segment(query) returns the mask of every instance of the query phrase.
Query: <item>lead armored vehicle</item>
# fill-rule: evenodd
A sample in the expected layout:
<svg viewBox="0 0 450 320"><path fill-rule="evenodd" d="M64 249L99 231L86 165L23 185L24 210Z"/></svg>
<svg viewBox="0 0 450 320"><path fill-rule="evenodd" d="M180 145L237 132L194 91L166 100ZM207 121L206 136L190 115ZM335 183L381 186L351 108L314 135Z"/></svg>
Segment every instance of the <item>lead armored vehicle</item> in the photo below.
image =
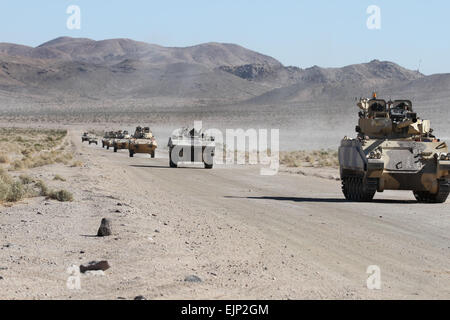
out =
<svg viewBox="0 0 450 320"><path fill-rule="evenodd" d="M199 163L199 162L203 163L205 168L209 169L213 168L215 149L215 144L214 137L209 136L203 130L195 130L195 128L190 129L186 128L180 128L182 129L175 130L168 142L169 152L169 164L171 168L177 168L179 162Z"/></svg>
<svg viewBox="0 0 450 320"><path fill-rule="evenodd" d="M357 104L361 110L359 114L359 123L356 127L357 136L354 140L346 137L341 141L339 152L340 173L342 184L342 190L346 199L353 201L371 201L377 191L382 192L386 190L411 190L418 202L437 203L445 202L449 194L450 154L446 143L435 137L430 126L430 121L420 119L414 111L411 100L403 100L387 101L377 98L375 93L372 99L361 99Z"/></svg>
<svg viewBox="0 0 450 320"><path fill-rule="evenodd" d="M135 131L134 135L129 141L129 156L132 157L137 153L150 154L151 158L155 158L155 152L157 147L157 143L155 138L152 133L149 127L143 127L138 126Z"/></svg>

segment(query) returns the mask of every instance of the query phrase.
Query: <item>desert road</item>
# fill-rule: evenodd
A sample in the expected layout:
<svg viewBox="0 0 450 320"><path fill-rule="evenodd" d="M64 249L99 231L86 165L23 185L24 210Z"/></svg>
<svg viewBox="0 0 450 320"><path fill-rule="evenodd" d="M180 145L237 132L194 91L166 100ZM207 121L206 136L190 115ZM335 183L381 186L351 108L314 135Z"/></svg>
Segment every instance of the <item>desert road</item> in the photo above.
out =
<svg viewBox="0 0 450 320"><path fill-rule="evenodd" d="M0 296L39 298L45 292L47 298L132 298L140 294L149 299L183 298L256 299L272 298L277 299L400 299L411 298L450 299L450 204L417 204L411 192L379 192L372 203L352 203L344 200L339 181L282 172L274 176L260 176L258 168L251 166L217 166L211 170L192 167L173 169L168 168L167 152L157 151L156 160L140 154L130 159L126 150L115 152L93 145L81 144L79 132L70 132L77 152L85 164L80 173L73 173L73 188L78 190L75 203L45 205L40 203L32 204L44 210L42 226L38 222L30 233L31 237L45 230L48 239L38 239L41 257L53 257L54 264L39 266L31 257L17 266L17 280L41 284L26 291L21 284L8 283ZM81 263L91 259L107 259L112 267L102 276L82 276L82 290L70 291L64 287L64 268L72 263ZM95 233L100 219L105 216L112 217L117 235L103 239L86 236ZM378 266L381 283L380 289L368 289L368 266ZM10 208L9 222L27 218L26 213L12 214L20 209ZM188 275L198 275L200 282L185 281ZM53 207L65 210L64 223L60 212L47 208ZM7 263L9 275L14 277L12 263ZM20 243L20 237L11 235L10 241ZM61 222L65 227L50 227Z"/></svg>

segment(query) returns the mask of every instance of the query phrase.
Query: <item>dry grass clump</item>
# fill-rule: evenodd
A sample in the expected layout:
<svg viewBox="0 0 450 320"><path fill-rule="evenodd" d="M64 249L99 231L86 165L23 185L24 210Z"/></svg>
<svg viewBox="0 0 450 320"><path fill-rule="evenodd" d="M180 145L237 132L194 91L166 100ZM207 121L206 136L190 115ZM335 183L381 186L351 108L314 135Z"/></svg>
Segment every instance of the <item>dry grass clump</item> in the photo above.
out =
<svg viewBox="0 0 450 320"><path fill-rule="evenodd" d="M66 180L65 178L58 174L55 175L53 180L60 181L61 181L65 182Z"/></svg>
<svg viewBox="0 0 450 320"><path fill-rule="evenodd" d="M43 180L38 180L35 185L36 187L39 191L39 196L48 196L50 192L48 187Z"/></svg>
<svg viewBox="0 0 450 320"><path fill-rule="evenodd" d="M63 190L53 191L48 194L49 198L60 201L61 202L69 202L73 201L73 196L71 192L61 189Z"/></svg>
<svg viewBox="0 0 450 320"><path fill-rule="evenodd" d="M23 174L19 176L20 181L24 184L30 184L36 181L31 177L28 175Z"/></svg>
<svg viewBox="0 0 450 320"><path fill-rule="evenodd" d="M9 164L8 171L16 171L44 166L58 163L69 165L73 162L73 151L70 151L70 145L65 138L67 135L67 130L30 129L16 128L0 128L0 149L2 152L0 155L0 164ZM63 190L50 190L43 180L36 180L30 176L23 174L17 177L6 172L4 168L0 167L0 203L5 202L16 202L26 198L39 196L43 196L60 201L73 201L73 195L69 191ZM55 175L54 180L67 181L62 176Z"/></svg>
<svg viewBox="0 0 450 320"><path fill-rule="evenodd" d="M36 191L31 184L31 180L23 178L15 179L12 177L2 169L0 169L0 202L16 202L21 200L27 197L32 197L36 195Z"/></svg>
<svg viewBox="0 0 450 320"><path fill-rule="evenodd" d="M339 167L338 155L337 151L328 149L328 150L301 151L280 152L280 163L289 167Z"/></svg>
<svg viewBox="0 0 450 320"><path fill-rule="evenodd" d="M9 170L16 171L30 168L34 168L56 163L60 163L68 165L73 158L72 152L68 148L68 143L64 139L67 134L67 130L35 129L11 128L0 128L0 149L8 154L0 154L0 163L10 163Z"/></svg>
<svg viewBox="0 0 450 320"><path fill-rule="evenodd" d="M41 180L38 180L35 185L36 187L39 191L39 195L47 197L51 199L57 200L61 202L64 202L73 201L74 198L72 193L66 190L50 190L46 184Z"/></svg>
<svg viewBox="0 0 450 320"><path fill-rule="evenodd" d="M0 154L0 164L4 164L9 163L9 157L5 154Z"/></svg>
<svg viewBox="0 0 450 320"><path fill-rule="evenodd" d="M27 175L20 175L16 180L4 170L0 168L0 203L7 202L17 202L23 199L32 197L43 196L63 202L74 200L73 194L66 190L50 190L43 180L36 180Z"/></svg>
<svg viewBox="0 0 450 320"><path fill-rule="evenodd" d="M83 163L80 161L74 161L71 165L71 167L82 167Z"/></svg>

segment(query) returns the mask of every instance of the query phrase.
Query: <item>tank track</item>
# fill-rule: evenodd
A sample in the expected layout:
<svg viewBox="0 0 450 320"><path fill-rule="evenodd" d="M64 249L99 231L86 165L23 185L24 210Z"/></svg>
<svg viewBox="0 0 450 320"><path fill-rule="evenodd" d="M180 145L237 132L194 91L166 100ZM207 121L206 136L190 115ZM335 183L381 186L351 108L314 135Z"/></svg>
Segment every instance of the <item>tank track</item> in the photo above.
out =
<svg viewBox="0 0 450 320"><path fill-rule="evenodd" d="M344 177L341 179L342 185L342 191L346 199L350 201L363 202L368 202L372 200L377 190L378 186L378 179L369 178L367 179L363 177Z"/></svg>
<svg viewBox="0 0 450 320"><path fill-rule="evenodd" d="M425 203L444 203L447 199L450 193L450 182L447 180L439 180L439 189L438 193L434 194L429 193L431 192L423 191L413 191L414 195L418 202Z"/></svg>

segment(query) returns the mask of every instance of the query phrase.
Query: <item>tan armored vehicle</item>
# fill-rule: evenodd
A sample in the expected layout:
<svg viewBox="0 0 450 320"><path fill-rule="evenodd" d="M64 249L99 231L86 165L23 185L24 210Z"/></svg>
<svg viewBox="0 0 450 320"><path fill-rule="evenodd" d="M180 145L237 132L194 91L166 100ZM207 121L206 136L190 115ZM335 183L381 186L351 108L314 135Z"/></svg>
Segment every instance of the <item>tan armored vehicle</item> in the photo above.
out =
<svg viewBox="0 0 450 320"><path fill-rule="evenodd" d="M184 163L203 163L205 168L209 169L213 168L215 149L215 144L214 137L209 136L201 130L198 131L193 128L192 129L182 128L175 131L168 141L169 153L169 164L171 168L177 168L179 163L183 162Z"/></svg>
<svg viewBox="0 0 450 320"><path fill-rule="evenodd" d="M86 132L84 132L81 138L82 143L86 141L90 141L88 140L89 138L89 134Z"/></svg>
<svg viewBox="0 0 450 320"><path fill-rule="evenodd" d="M106 147L109 151L109 148L113 146L113 144L116 133L112 131L105 133L105 135L103 139L102 140L102 148Z"/></svg>
<svg viewBox="0 0 450 320"><path fill-rule="evenodd" d="M441 203L446 201L450 191L449 183L450 175L450 156L446 143L436 138L432 133L429 120L421 120L413 110L411 101L405 100L386 101L381 99L377 99L375 93L372 99L361 99L357 105L361 110L359 114L359 123L356 129L358 134L356 139L350 139L346 137L342 140L339 150L340 171L342 183L342 190L346 199L353 201L371 201L376 193L386 190L412 190L418 202Z"/></svg>
<svg viewBox="0 0 450 320"><path fill-rule="evenodd" d="M116 139L114 139L113 144L114 152L117 152L118 150L125 149L129 149L129 142L131 137L128 132L129 131L119 131L116 136Z"/></svg>
<svg viewBox="0 0 450 320"><path fill-rule="evenodd" d="M94 144L98 145L98 141L97 137L93 136L90 136L88 140L89 144L89 145Z"/></svg>
<svg viewBox="0 0 450 320"><path fill-rule="evenodd" d="M97 139L93 134L89 134L88 132L84 132L81 139L82 143L87 141L89 144L89 145L94 143L97 144L98 144L98 140Z"/></svg>
<svg viewBox="0 0 450 320"><path fill-rule="evenodd" d="M139 126L136 130L133 136L129 141L129 156L132 157L137 153L141 153L150 154L151 158L155 158L155 151L157 147L157 143L155 138L152 133L149 127L145 127L143 128Z"/></svg>

